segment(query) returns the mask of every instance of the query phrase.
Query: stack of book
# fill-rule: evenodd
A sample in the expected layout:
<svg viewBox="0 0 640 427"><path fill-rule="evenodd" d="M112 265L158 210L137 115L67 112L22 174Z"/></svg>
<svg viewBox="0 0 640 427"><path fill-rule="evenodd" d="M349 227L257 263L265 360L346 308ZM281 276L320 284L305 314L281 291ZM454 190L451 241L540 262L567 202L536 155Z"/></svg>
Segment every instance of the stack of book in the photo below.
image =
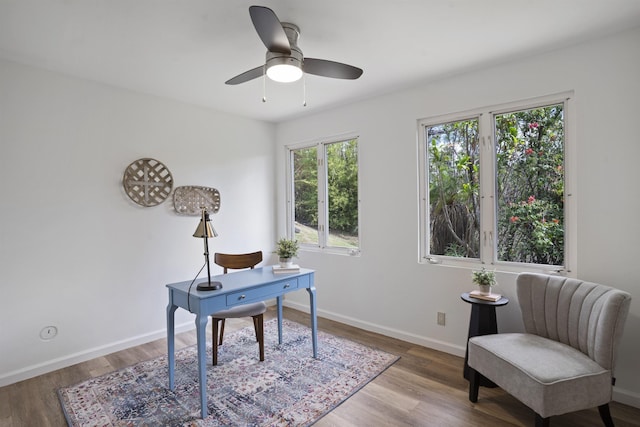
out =
<svg viewBox="0 0 640 427"><path fill-rule="evenodd" d="M469 292L469 296L473 298L480 299L488 301L492 301L494 302L500 300L502 296L499 294L485 294L481 293L478 289L473 291Z"/></svg>
<svg viewBox="0 0 640 427"><path fill-rule="evenodd" d="M273 265L273 273L276 274L284 274L297 273L301 270L300 269L299 265L295 264L291 264L293 265L286 267L282 267L279 265Z"/></svg>

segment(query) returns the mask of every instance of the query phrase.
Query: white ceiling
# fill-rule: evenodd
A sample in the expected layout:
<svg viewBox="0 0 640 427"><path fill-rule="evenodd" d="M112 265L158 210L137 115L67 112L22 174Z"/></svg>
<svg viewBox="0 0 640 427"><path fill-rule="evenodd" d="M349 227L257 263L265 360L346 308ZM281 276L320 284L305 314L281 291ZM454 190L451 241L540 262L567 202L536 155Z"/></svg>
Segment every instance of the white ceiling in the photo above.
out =
<svg viewBox="0 0 640 427"><path fill-rule="evenodd" d="M631 28L640 26L640 0L261 0L0 0L0 57L132 90L187 102L253 118L275 122L406 87L452 74L561 47ZM253 28L248 11L252 3L272 8L281 20L295 23L301 30L299 45L306 56L344 62L364 69L363 77L354 81L324 78L310 75L306 77L307 107L303 107L303 82L283 84L266 81L267 103L262 102L263 82L260 78L238 86L228 86L223 83L237 74L263 64L266 50Z"/></svg>

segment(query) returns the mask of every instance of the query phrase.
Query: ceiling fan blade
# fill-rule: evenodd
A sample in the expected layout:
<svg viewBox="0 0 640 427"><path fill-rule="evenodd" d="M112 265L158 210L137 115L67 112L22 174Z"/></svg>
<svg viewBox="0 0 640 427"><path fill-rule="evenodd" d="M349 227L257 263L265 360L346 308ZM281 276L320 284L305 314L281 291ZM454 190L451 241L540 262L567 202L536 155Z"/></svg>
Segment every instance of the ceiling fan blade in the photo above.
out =
<svg viewBox="0 0 640 427"><path fill-rule="evenodd" d="M306 58L305 56L303 63L303 70L307 73L325 77L344 79L357 79L362 75L363 71L362 69L346 64L333 61L313 58Z"/></svg>
<svg viewBox="0 0 640 427"><path fill-rule="evenodd" d="M269 51L286 54L291 54L290 44L286 34L279 20L274 12L269 8L261 6L250 6L249 11L253 24L259 36Z"/></svg>
<svg viewBox="0 0 640 427"><path fill-rule="evenodd" d="M262 76L264 72L264 65L255 68L247 71L236 76L232 78L225 82L225 84L230 85L235 85L243 83Z"/></svg>

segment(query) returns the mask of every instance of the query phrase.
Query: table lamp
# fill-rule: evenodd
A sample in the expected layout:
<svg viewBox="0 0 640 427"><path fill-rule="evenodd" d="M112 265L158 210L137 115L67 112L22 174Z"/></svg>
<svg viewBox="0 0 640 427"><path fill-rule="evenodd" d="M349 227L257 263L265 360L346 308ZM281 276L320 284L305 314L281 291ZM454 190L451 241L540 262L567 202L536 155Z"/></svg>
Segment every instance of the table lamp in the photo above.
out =
<svg viewBox="0 0 640 427"><path fill-rule="evenodd" d="M204 291L218 290L222 288L222 283L217 281L211 281L209 257L208 238L213 237L217 237L218 235L211 223L208 213L205 208L202 208L202 215L198 226L193 235L195 238L204 238L204 253L207 269L208 282L203 282L197 285L197 290Z"/></svg>

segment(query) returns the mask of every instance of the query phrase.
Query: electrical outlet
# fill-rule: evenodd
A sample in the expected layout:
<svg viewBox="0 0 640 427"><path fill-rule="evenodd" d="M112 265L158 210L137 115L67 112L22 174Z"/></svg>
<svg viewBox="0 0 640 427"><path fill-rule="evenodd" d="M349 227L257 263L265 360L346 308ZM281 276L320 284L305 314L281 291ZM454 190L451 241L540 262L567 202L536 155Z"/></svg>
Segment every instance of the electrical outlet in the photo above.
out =
<svg viewBox="0 0 640 427"><path fill-rule="evenodd" d="M57 327L53 326L45 326L40 332L40 338L43 340L47 341L52 339L56 337L58 331Z"/></svg>
<svg viewBox="0 0 640 427"><path fill-rule="evenodd" d="M445 326L445 317L446 317L444 312L438 312L437 315L437 323L438 325Z"/></svg>

